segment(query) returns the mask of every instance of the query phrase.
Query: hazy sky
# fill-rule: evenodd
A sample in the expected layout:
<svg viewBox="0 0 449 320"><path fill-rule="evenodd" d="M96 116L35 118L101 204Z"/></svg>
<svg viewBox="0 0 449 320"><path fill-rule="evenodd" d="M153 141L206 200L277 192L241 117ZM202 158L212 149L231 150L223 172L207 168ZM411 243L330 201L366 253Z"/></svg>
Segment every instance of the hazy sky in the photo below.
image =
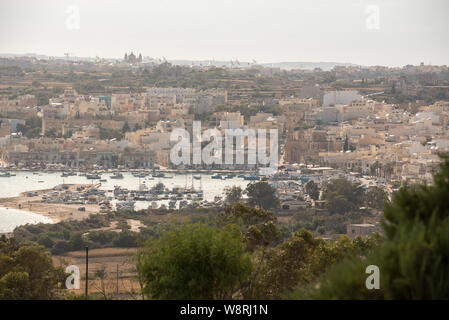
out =
<svg viewBox="0 0 449 320"><path fill-rule="evenodd" d="M320 61L349 62L366 65L382 65L399 66L422 62L436 64L449 64L449 0L316 0L310 1L288 0L128 0L124 1L106 0L0 0L0 53L35 53L62 56L65 51L78 56L122 57L126 51L142 52L144 56L195 60L208 59L223 60L238 59L242 61L272 62L289 61Z"/></svg>

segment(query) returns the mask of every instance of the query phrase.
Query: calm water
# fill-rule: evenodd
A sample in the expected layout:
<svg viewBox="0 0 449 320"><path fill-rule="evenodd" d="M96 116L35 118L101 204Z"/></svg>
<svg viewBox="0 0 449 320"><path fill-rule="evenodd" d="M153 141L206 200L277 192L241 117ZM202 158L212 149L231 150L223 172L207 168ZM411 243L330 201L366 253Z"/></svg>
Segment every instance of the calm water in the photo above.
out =
<svg viewBox="0 0 449 320"><path fill-rule="evenodd" d="M102 179L107 179L106 183L102 181L100 189L105 190L113 190L115 185L132 190L139 190L139 183L144 184L149 188L161 182L168 188L171 189L176 186L186 187L191 187L193 182L194 188L198 189L201 187L204 192L204 200L213 201L215 196L222 196L225 187L234 185L242 187L243 190L250 181L246 181L241 178L225 179L227 180L212 179L210 174L201 174L201 180L193 179L192 174L168 174L174 178L155 178L151 181L149 177L139 179L130 173L122 173L125 179L110 179L111 173L101 175ZM89 180L84 176L77 176L61 177L61 172L42 173L34 174L31 172L10 172L16 174L16 176L8 177L0 177L0 198L18 196L21 192L37 190L49 189L63 183L72 184L96 184L100 180ZM42 216L30 213L24 211L0 208L0 232L10 232L17 226L29 223L51 222L51 220ZM150 203L137 201L136 204L136 209L140 209L147 208Z"/></svg>
<svg viewBox="0 0 449 320"><path fill-rule="evenodd" d="M51 219L40 215L29 212L13 209L0 208L0 233L10 232L14 230L15 227L26 224L48 223L52 223Z"/></svg>

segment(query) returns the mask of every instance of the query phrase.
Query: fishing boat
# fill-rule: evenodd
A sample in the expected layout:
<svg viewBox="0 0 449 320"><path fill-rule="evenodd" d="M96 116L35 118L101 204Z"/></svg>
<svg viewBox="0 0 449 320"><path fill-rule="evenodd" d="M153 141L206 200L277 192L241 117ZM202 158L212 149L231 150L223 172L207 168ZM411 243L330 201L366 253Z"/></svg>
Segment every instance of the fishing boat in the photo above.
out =
<svg viewBox="0 0 449 320"><path fill-rule="evenodd" d="M0 174L0 177L8 177L15 176L15 174L11 174L10 172L8 172Z"/></svg>
<svg viewBox="0 0 449 320"><path fill-rule="evenodd" d="M61 177L67 177L76 175L75 173L71 172L63 172L61 175Z"/></svg>
<svg viewBox="0 0 449 320"><path fill-rule="evenodd" d="M124 209L129 209L133 210L134 208L135 202L133 201L125 201L123 202L117 202L116 204L116 208L117 210Z"/></svg>
<svg viewBox="0 0 449 320"><path fill-rule="evenodd" d="M124 177L122 173L115 173L109 177L112 179L123 179Z"/></svg>
<svg viewBox="0 0 449 320"><path fill-rule="evenodd" d="M101 176L97 174L86 174L86 178L92 180L101 179Z"/></svg>
<svg viewBox="0 0 449 320"><path fill-rule="evenodd" d="M136 177L141 178L145 178L147 174L143 172L139 173L133 173L133 176Z"/></svg>
<svg viewBox="0 0 449 320"><path fill-rule="evenodd" d="M243 179L246 180L252 181L259 180L259 177L254 175L250 175L248 176L244 176Z"/></svg>
<svg viewBox="0 0 449 320"><path fill-rule="evenodd" d="M220 180L224 178L219 174L214 174L216 175L212 175L211 178L214 179L220 179Z"/></svg>

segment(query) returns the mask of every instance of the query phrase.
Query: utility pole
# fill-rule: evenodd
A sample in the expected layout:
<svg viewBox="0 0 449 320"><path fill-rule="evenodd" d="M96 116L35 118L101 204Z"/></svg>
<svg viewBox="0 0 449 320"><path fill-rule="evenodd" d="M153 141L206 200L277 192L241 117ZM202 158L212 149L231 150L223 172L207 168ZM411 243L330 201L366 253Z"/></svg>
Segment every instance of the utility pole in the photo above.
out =
<svg viewBox="0 0 449 320"><path fill-rule="evenodd" d="M88 296L88 246L85 247L86 253L86 273L85 278L86 276L85 287L85 296L87 300Z"/></svg>
<svg viewBox="0 0 449 320"><path fill-rule="evenodd" d="M116 272L116 294L118 298L119 292L119 266L117 263L116 269L117 267Z"/></svg>

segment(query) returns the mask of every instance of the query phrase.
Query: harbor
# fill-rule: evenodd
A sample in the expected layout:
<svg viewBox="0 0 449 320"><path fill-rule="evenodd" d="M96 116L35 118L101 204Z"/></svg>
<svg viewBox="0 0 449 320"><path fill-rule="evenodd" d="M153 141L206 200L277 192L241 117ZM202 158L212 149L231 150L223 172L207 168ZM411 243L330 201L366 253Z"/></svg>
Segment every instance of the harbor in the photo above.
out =
<svg viewBox="0 0 449 320"><path fill-rule="evenodd" d="M14 171L2 171L0 178L0 225L7 226L4 232L11 231L15 227L23 224L45 222L49 223L72 219L81 220L91 215L117 209L130 208L137 210L152 208L160 208L175 209L191 207L208 207L222 205L223 190L229 186L239 186L244 190L250 181L227 174L221 179L211 178L215 174L203 173L171 173L139 170L127 171L94 171L86 172L64 171L45 171L18 170ZM7 210L14 210L16 216L6 215ZM31 216L20 212L32 213ZM35 215L44 219L35 219Z"/></svg>

